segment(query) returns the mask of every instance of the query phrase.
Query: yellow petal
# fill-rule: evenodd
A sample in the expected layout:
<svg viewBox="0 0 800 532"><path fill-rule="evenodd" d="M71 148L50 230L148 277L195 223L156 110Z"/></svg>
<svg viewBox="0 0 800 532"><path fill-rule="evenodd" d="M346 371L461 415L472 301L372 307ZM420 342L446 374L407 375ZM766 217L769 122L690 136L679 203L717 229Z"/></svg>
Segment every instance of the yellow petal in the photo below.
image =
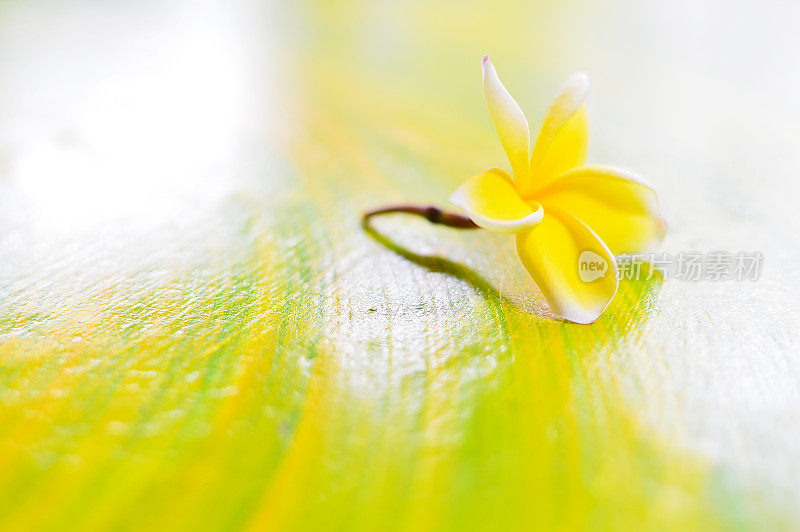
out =
<svg viewBox="0 0 800 532"><path fill-rule="evenodd" d="M491 231L503 233L516 233L529 230L537 225L542 220L543 210L539 205L534 203L530 205L521 199L516 191L509 175L503 170L495 168L483 172L468 179L456 190L450 198L451 202L465 211L477 225Z"/></svg>
<svg viewBox="0 0 800 532"><path fill-rule="evenodd" d="M656 196L652 188L640 178L622 170L603 167L583 167L568 172L534 194L535 199L547 208L552 205L573 215L590 227L605 243L614 254L644 253L653 250L664 237L666 225L660 213Z"/></svg>
<svg viewBox="0 0 800 532"><path fill-rule="evenodd" d="M530 163L533 187L537 188L556 178L566 171L584 164L588 146L588 119L585 102L590 86L588 76L581 73L572 76L562 87L547 110L537 139L534 145ZM524 189L520 191L525 196L531 189Z"/></svg>
<svg viewBox="0 0 800 532"><path fill-rule="evenodd" d="M492 62L488 59L488 55L484 55L482 59L484 93L490 115L504 149L511 165L513 177L518 188L528 188L530 181L530 135L528 123L521 109L500 81Z"/></svg>
<svg viewBox="0 0 800 532"><path fill-rule="evenodd" d="M618 275L614 257L600 238L582 222L569 214L557 209L545 209L545 214L541 223L531 231L516 235L517 252L525 267L544 295L553 310L570 321L587 324L595 321L605 309L616 293L618 284Z"/></svg>

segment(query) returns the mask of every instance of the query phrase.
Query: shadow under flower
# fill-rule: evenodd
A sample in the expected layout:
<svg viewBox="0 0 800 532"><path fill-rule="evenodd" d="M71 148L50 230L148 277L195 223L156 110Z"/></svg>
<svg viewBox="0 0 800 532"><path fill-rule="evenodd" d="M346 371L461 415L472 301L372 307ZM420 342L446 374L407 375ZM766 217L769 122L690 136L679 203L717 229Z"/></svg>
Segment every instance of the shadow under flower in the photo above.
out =
<svg viewBox="0 0 800 532"><path fill-rule="evenodd" d="M434 273L443 273L464 281L468 283L483 297L502 300L504 304L511 306L518 307L516 303L499 292L494 286L478 273L466 266L437 255L424 255L416 253L402 246L375 228L369 219L364 219L362 223L362 228L368 236L394 253Z"/></svg>
<svg viewBox="0 0 800 532"><path fill-rule="evenodd" d="M509 308L534 316L547 323L561 323L567 325L575 325L570 322L545 313L538 309L533 309L502 293L481 275L467 266L437 255L423 255L405 248L374 227L369 219L364 219L361 224L364 231L372 239L396 254L434 273L443 273L469 283L482 297L502 302L504 308ZM624 332L642 325L654 311L656 297L663 280L661 274L657 271L648 279L620 279L619 288L614 300L606 311L595 323L608 320L617 323Z"/></svg>

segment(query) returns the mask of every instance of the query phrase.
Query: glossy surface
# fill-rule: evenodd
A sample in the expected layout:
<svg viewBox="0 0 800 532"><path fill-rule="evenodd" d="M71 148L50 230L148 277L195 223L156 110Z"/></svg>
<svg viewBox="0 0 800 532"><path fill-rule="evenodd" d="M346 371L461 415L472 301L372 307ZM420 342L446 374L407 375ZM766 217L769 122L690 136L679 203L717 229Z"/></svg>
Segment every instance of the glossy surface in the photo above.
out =
<svg viewBox="0 0 800 532"><path fill-rule="evenodd" d="M717 2L562 4L306 2L292 7L229 2L3 2L0 10L0 529L237 528L457 529L485 527L684 528L797 526L800 420L798 277L798 105L797 8L783 1L756 7ZM589 161L631 168L654 183L671 229L661 249L677 251L761 251L764 275L756 282L623 281L611 308L591 327L554 321L504 235L439 228L414 217L386 216L363 228L358 213L383 202L413 201L442 204L463 179L504 159L483 102L479 58L488 51L524 109L543 110L563 79L576 69L591 73L595 93Z"/></svg>

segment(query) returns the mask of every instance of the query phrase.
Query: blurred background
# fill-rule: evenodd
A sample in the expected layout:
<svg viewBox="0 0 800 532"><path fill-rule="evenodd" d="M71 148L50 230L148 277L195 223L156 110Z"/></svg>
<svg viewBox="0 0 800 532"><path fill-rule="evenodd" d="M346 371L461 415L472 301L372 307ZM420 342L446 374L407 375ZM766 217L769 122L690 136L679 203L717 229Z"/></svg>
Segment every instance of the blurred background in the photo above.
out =
<svg viewBox="0 0 800 532"><path fill-rule="evenodd" d="M800 126L800 5L787 1L566 2L408 1L96 1L0 0L0 471L0 529L200 528L449 528L796 527L800 465L800 394L797 215ZM664 251L761 251L766 261L757 283L625 283L608 313L593 326L579 327L554 320L541 296L515 261L512 243L494 234L468 235L393 216L365 233L359 213L381 203L403 201L447 205L447 197L464 178L506 162L483 102L479 59L487 52L535 130L558 87L572 72L587 71L593 83L589 161L631 169L654 183L670 227Z"/></svg>

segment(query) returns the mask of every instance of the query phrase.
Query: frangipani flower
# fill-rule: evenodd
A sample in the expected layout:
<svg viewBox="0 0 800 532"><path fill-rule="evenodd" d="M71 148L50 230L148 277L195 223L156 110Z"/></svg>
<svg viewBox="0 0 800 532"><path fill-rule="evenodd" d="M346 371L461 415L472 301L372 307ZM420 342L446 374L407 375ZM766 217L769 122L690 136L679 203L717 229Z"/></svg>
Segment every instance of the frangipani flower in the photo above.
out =
<svg viewBox="0 0 800 532"><path fill-rule="evenodd" d="M614 297L618 287L618 274L614 255L645 252L657 246L665 235L666 225L660 215L655 192L643 180L623 170L599 166L584 166L588 143L588 123L585 99L589 90L589 80L585 74L574 74L562 87L548 109L532 150L528 123L521 109L502 84L488 55L482 58L484 92L489 112L512 169L512 175L498 168L492 168L470 178L455 191L449 200L465 211L478 226L494 232L514 234L520 259L554 311L574 323L592 323L599 317ZM604 274L587 278L579 270L585 256L606 266Z"/></svg>

